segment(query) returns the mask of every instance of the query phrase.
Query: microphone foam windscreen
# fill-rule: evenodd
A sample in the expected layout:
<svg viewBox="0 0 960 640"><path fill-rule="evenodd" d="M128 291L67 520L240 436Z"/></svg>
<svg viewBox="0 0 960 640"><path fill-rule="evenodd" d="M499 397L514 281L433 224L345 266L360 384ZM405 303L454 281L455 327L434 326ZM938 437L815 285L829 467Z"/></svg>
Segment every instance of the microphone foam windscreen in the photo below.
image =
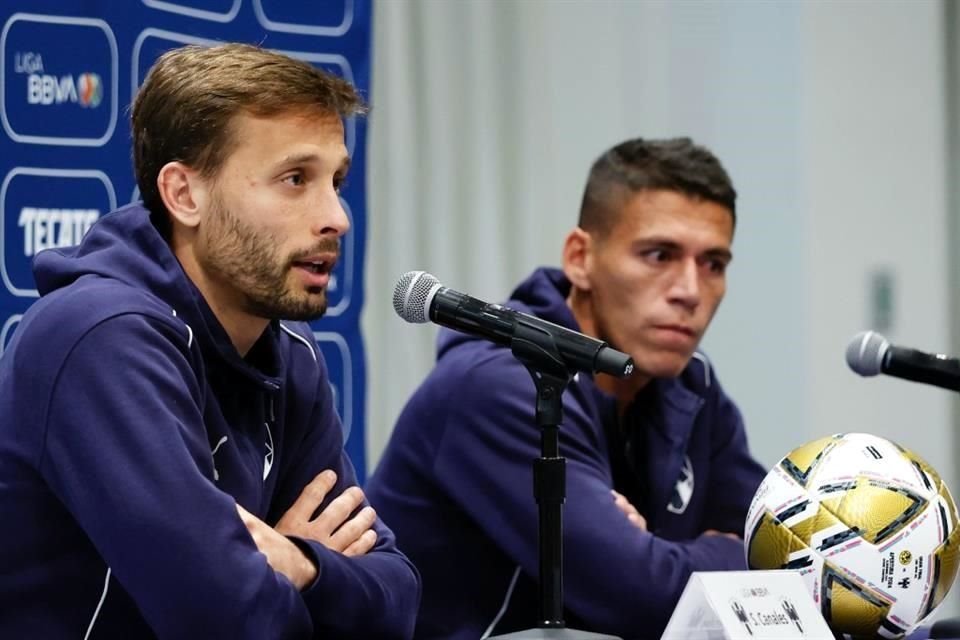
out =
<svg viewBox="0 0 960 640"><path fill-rule="evenodd" d="M888 341L879 333L872 331L866 331L856 334L846 348L846 361L852 370L862 376L872 376L881 374L883 359L890 345Z"/></svg>
<svg viewBox="0 0 960 640"><path fill-rule="evenodd" d="M393 305L396 312L399 316L408 322L415 323L425 323L429 321L429 304L440 285L439 281L432 275L423 271L408 271L397 281L393 296Z"/></svg>

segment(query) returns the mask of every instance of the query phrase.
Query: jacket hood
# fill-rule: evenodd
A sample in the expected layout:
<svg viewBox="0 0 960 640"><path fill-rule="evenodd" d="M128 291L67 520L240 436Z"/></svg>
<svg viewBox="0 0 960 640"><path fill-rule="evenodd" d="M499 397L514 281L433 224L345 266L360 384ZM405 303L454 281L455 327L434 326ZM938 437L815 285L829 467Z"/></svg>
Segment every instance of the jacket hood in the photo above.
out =
<svg viewBox="0 0 960 640"><path fill-rule="evenodd" d="M191 286L167 243L149 220L149 212L139 204L132 204L105 215L92 226L79 245L43 251L34 258L33 269L39 293L45 295L69 285L86 275L113 279L136 288L145 289L165 300L181 302L192 297Z"/></svg>
<svg viewBox="0 0 960 640"><path fill-rule="evenodd" d="M262 374L256 374L235 349L228 335L198 289L188 277L166 241L150 220L150 212L140 203L133 203L105 215L92 226L79 245L42 251L34 258L33 271L39 293L44 297L85 278L106 278L145 292L169 305L173 313L192 328L203 350L218 354L223 359L256 378L262 380Z"/></svg>
<svg viewBox="0 0 960 640"><path fill-rule="evenodd" d="M548 321L576 331L581 331L566 300L572 285L560 269L543 267L537 269L526 279L518 285L504 305L513 310L534 315ZM442 356L450 349L458 345L473 341L486 341L483 338L444 328L440 332L438 338L438 357Z"/></svg>

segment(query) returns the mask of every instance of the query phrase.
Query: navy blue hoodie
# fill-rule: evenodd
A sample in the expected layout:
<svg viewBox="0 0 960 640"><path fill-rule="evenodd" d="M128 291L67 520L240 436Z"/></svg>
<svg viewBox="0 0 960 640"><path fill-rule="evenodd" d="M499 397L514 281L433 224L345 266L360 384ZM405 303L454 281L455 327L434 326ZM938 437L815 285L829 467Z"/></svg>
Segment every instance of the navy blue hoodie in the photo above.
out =
<svg viewBox="0 0 960 640"><path fill-rule="evenodd" d="M362 557L348 558L313 541L296 541L318 564L318 578L302 592L268 565L237 514L235 503L274 525L317 472L330 468L339 479L327 502L357 480L343 449L341 425L333 406L327 371L307 324L273 322L243 359L140 205L131 205L108 215L94 225L79 247L39 253L33 269L42 298L25 314L0 362L0 509L0 638L405 638L411 634L419 596L418 574L396 547L392 533L379 521L377 547Z"/></svg>
<svg viewBox="0 0 960 640"><path fill-rule="evenodd" d="M564 508L565 616L568 627L611 633L627 638L659 638L692 571L745 569L742 541L702 533L709 529L742 534L747 507L766 472L750 457L740 413L721 388L707 360L698 353L678 378L652 380L626 413L626 436L620 436L615 399L598 389L590 375L579 374L565 392L559 449L567 462L566 502ZM401 546L418 567L423 581L423 597L415 637L427 639L476 639L489 629L497 633L536 626L538 611L537 507L533 497L532 461L540 455L540 434L534 419L535 389L529 374L507 348L445 329L440 333L438 363L402 412L387 449L366 490L371 503L391 525ZM565 300L571 286L559 270L541 269L520 285L506 305L569 328L579 329ZM615 505L610 489L624 493L648 520L649 532L640 532Z"/></svg>

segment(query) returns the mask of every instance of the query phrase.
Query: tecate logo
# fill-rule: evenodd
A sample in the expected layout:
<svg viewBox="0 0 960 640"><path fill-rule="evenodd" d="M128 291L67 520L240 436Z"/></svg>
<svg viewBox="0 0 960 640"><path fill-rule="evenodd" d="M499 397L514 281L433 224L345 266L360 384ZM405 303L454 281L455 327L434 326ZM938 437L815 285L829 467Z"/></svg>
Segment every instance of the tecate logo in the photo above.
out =
<svg viewBox="0 0 960 640"><path fill-rule="evenodd" d="M26 207L21 209L17 225L22 228L24 233L23 256L30 257L45 249L64 247L78 244L83 237L100 215L98 209L61 209Z"/></svg>

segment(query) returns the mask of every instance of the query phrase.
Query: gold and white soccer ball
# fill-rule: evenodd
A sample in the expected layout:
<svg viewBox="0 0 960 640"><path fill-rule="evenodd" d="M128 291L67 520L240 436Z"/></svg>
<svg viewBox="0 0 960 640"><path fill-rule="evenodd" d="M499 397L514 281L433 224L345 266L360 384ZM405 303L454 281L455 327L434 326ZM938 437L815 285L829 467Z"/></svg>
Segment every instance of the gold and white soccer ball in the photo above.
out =
<svg viewBox="0 0 960 640"><path fill-rule="evenodd" d="M861 433L847 433L815 440L788 453L768 474L756 494L748 512L744 535L747 563L751 569L795 569L801 573L828 625L839 638L899 638L913 629L942 602L953 583L960 563L960 530L955 503L938 473L914 453L882 437Z"/></svg>

